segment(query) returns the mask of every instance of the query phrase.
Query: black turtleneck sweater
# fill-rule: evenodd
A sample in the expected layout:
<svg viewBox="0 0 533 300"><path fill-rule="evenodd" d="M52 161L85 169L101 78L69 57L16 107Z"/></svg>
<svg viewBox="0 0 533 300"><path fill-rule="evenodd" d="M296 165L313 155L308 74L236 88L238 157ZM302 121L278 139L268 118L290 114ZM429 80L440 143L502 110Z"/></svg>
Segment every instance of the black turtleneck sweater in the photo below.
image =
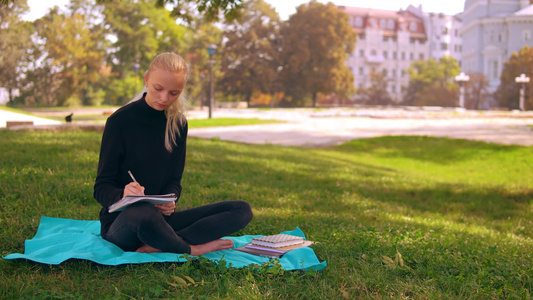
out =
<svg viewBox="0 0 533 300"><path fill-rule="evenodd" d="M132 181L127 170L131 170L137 181L145 188L145 194L161 194L174 193L179 197L181 193L181 180L184 169L186 152L186 140L188 129L186 122L180 129L180 135L176 137L177 143L172 152L168 152L164 145L165 139L166 117L164 111L158 111L150 107L143 96L142 99L123 106L108 118L103 135L97 174L94 190L94 197L102 206L100 213L101 233L104 238L110 226L120 212L108 213L108 207L122 198L125 186Z"/></svg>

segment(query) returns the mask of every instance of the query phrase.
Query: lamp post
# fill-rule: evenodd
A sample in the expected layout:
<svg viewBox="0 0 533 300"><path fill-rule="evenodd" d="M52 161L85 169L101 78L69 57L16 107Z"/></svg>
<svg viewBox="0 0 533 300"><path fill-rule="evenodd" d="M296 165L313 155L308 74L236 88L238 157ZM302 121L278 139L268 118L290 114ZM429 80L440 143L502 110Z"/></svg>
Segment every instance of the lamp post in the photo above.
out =
<svg viewBox="0 0 533 300"><path fill-rule="evenodd" d="M458 82L460 89L459 107L464 108L465 106L465 90L464 86L466 82L470 79L468 75L467 75L463 72L460 73L460 74L455 77L455 81Z"/></svg>
<svg viewBox="0 0 533 300"><path fill-rule="evenodd" d="M525 96L525 91L526 83L529 83L531 78L527 77L523 72L520 76L515 78L515 82L521 84L520 94L519 103L519 107L521 111L525 111L525 102L524 104Z"/></svg>
<svg viewBox="0 0 533 300"><path fill-rule="evenodd" d="M213 79L213 65L214 63L213 56L215 53L217 48L216 45L212 44L210 45L209 45L207 49L208 50L210 61L209 59L210 69L210 74L209 103L209 111L208 115L209 119L212 118L212 113L214 101L213 96L214 92Z"/></svg>

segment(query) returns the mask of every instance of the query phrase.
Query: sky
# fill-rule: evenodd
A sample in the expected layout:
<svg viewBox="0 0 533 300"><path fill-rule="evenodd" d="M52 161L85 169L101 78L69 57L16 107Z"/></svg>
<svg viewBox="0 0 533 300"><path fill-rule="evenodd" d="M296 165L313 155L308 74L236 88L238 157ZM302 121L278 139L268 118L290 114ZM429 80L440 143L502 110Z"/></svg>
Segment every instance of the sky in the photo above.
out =
<svg viewBox="0 0 533 300"><path fill-rule="evenodd" d="M454 15L463 11L465 0L447 0L443 1L427 0L375 0L371 1L367 0L329 0L331 1L318 0L322 3L332 2L337 5L341 5L355 7L365 7L377 9L394 10L405 9L410 5L417 6L421 5L424 12L444 13L448 15ZM54 5L58 5L62 9L70 0L57 0L53 1L35 0L27 0L30 7L30 11L23 19L31 21L41 17ZM282 20L286 20L291 14L295 13L297 6L310 1L307 0L264 0L276 9Z"/></svg>

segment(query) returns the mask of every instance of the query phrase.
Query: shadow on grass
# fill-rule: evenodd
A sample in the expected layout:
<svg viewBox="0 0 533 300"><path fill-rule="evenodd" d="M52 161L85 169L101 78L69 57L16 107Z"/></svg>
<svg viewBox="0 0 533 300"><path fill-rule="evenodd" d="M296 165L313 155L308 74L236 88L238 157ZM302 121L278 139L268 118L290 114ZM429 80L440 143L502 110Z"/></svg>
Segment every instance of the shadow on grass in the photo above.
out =
<svg viewBox="0 0 533 300"><path fill-rule="evenodd" d="M257 208L270 208L341 214L361 215L363 211L377 211L373 214L389 213L394 214L399 213L408 217L423 216L430 218L441 218L461 224L470 223L500 231L512 230L517 222L528 223L531 215L529 200L533 197L532 189L511 191L504 186L432 181L406 180L407 175L391 167L363 162L353 158L360 149L347 156L334 155L335 150L309 149L269 146L260 147L208 140L194 140L190 145L188 165L184 181L191 189L193 201L203 201L203 196L209 200L242 199L250 202ZM444 159L450 163L454 160L469 160L468 156L476 157L477 152L495 153L506 149L510 151L521 147L499 146L475 142L461 142L462 150L447 150L455 153ZM429 139L430 148L425 148L426 139L409 140L397 149L415 148L406 157L410 158L423 149L432 152L431 145L442 145L445 149L447 139ZM533 226L529 224L520 233L533 238ZM459 151L465 151L468 157L460 156ZM347 149L342 147L340 153L346 153Z"/></svg>

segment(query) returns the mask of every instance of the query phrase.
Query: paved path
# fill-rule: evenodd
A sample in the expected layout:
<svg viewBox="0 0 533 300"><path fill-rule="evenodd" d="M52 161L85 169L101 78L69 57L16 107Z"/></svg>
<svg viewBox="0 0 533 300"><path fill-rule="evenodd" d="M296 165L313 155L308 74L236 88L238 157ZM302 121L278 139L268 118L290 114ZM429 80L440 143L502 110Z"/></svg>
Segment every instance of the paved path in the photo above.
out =
<svg viewBox="0 0 533 300"><path fill-rule="evenodd" d="M58 121L57 121L39 117L17 113L0 109L0 128L6 128L6 123L10 121L14 121L18 122L22 121L24 122L33 121L33 124L38 126L43 125L57 125L63 123Z"/></svg>
<svg viewBox="0 0 533 300"><path fill-rule="evenodd" d="M479 112L444 110L438 111L433 110L377 109L325 109L321 110L305 109L287 109L265 110L243 109L218 109L213 112L214 117L230 117L272 119L283 121L285 123L257 125L202 128L190 128L189 136L208 138L217 137L224 140L247 143L261 144L266 143L293 146L315 147L335 145L354 139L393 135L421 135L456 138L475 140L498 143L531 146L533 142L533 112L504 113L498 112ZM0 128L6 126L6 121L34 121L34 125L60 125L65 123L46 119L0 110ZM203 111L193 110L188 113L188 119L208 117L205 108Z"/></svg>
<svg viewBox="0 0 533 300"><path fill-rule="evenodd" d="M265 119L274 119L286 121L282 124L276 124L190 129L189 134L196 137L209 138L217 137L223 140L258 144L267 143L294 146L317 147L321 146L336 145L354 139L393 135L421 135L456 138L475 140L506 144L512 144L529 146L533 145L533 116L524 113L506 114L495 113L491 115L463 112L456 113L452 112L437 113L430 112L372 111L356 111L329 110L322 112L314 112L309 110L253 111L242 112L237 110L218 110L214 112L214 117L255 117ZM190 119L198 116L206 112L190 112Z"/></svg>

